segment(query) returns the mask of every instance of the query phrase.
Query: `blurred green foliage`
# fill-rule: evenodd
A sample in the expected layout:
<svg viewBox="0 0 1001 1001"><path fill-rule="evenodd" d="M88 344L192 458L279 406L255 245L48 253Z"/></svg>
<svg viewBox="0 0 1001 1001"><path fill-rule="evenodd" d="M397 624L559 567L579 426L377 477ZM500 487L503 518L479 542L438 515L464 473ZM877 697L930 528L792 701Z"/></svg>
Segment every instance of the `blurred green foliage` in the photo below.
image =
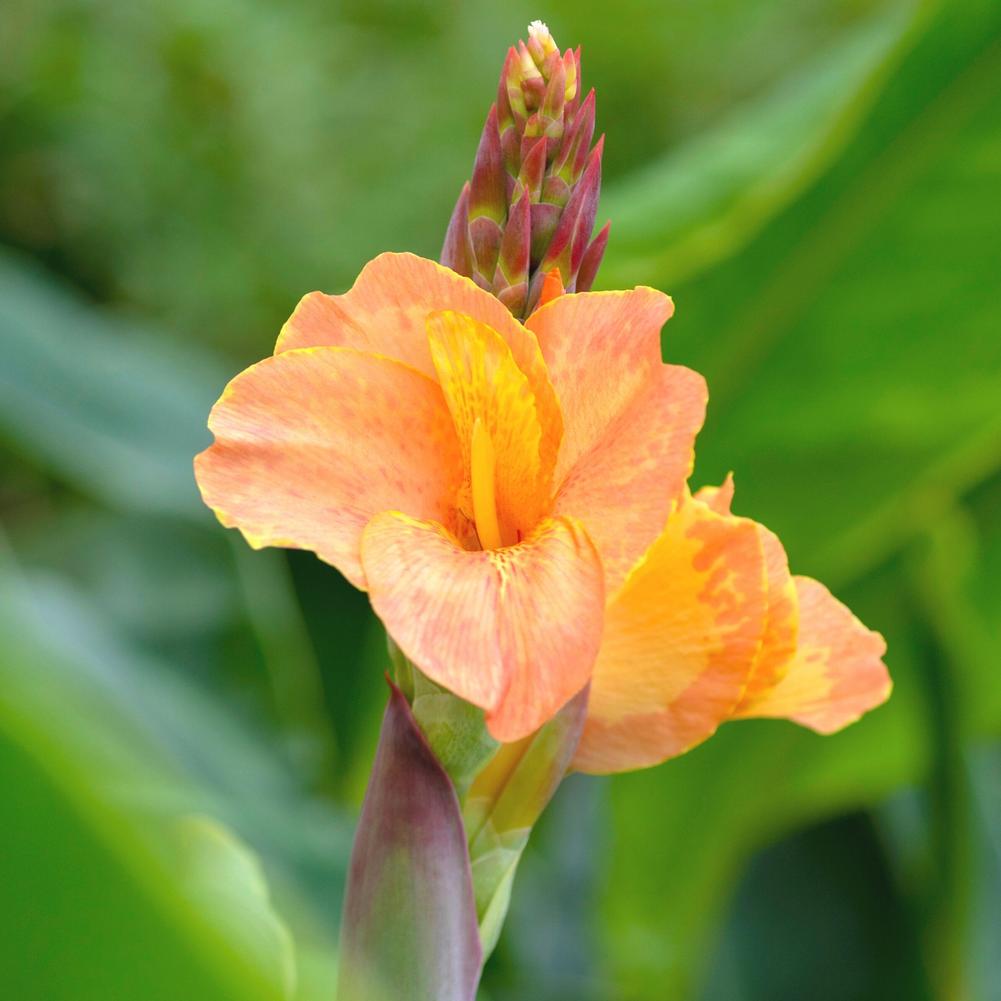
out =
<svg viewBox="0 0 1001 1001"><path fill-rule="evenodd" d="M208 440L204 417L228 376L270 350L276 331L304 290L343 290L368 258L387 248L436 254L452 202L465 175L505 46L542 15L563 45L580 42L608 141L602 217L614 220L604 285L654 284L674 294L678 313L665 330L665 355L707 373L712 396L694 478L703 484L736 470L738 508L781 533L796 570L820 576L888 641L896 690L889 704L839 736L823 739L781 722L735 723L682 759L630 777L569 780L534 838L515 891L511 921L485 979L485 998L620 1001L1001 999L1001 682L1001 7L993 0L716 0L436 5L407 0L273 5L254 0L131 5L104 0L14 0L0 8L0 519L0 922L4 996L37 999L331 998L345 859L384 701L382 637L361 596L308 554L252 553L199 506L189 461Z"/></svg>

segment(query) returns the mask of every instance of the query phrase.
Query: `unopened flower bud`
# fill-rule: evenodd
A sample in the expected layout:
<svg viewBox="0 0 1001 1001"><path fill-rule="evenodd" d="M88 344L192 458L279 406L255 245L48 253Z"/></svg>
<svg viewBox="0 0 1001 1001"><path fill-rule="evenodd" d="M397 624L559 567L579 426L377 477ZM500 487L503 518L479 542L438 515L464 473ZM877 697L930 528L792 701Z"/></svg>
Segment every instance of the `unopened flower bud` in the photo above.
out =
<svg viewBox="0 0 1001 1001"><path fill-rule="evenodd" d="M580 49L560 52L546 24L536 20L529 26L528 39L509 49L500 77L497 101L488 114L474 164L471 182L463 189L452 216L441 257L443 264L469 277L502 300L516 316L525 316L537 305L545 273L557 267L566 292L577 291L579 270L583 268L589 288L607 243L607 227L598 238L591 239L599 192L602 137L593 148L595 105L593 89L582 101L580 94Z"/></svg>

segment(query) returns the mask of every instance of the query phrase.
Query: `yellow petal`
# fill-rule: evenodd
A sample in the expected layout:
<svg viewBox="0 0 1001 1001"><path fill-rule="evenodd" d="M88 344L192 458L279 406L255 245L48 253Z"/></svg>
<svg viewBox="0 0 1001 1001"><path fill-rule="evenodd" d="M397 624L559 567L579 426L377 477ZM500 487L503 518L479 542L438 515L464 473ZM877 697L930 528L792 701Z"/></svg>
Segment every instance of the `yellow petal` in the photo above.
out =
<svg viewBox="0 0 1001 1001"><path fill-rule="evenodd" d="M628 770L655 764L684 751L709 736L729 716L741 696L764 629L766 606L764 556L754 524L720 514L686 496L662 533L608 604L603 642L593 674L588 718L574 767L596 773Z"/></svg>

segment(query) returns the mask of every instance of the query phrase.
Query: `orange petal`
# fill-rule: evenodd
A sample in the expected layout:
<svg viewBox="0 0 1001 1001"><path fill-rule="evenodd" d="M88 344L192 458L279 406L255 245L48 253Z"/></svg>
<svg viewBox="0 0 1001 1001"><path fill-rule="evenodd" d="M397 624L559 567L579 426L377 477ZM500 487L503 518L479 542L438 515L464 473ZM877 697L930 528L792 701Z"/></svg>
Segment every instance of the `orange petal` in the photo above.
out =
<svg viewBox="0 0 1001 1001"><path fill-rule="evenodd" d="M565 290L562 279L561 273L558 267L554 267L545 275L540 293L538 307L540 307L565 294Z"/></svg>
<svg viewBox="0 0 1001 1001"><path fill-rule="evenodd" d="M525 322L538 339L563 413L565 435L558 468L557 481L600 441L661 365L660 329L673 312L671 298L652 288L638 288L627 292L592 292L562 296L537 309Z"/></svg>
<svg viewBox="0 0 1001 1001"><path fill-rule="evenodd" d="M868 629L820 583L810 578L797 576L794 580L799 602L799 646L786 675L774 688L761 694L740 710L741 717L785 717L824 734L839 730L889 698L892 684L882 659L886 646L881 635Z"/></svg>
<svg viewBox="0 0 1001 1001"><path fill-rule="evenodd" d="M397 361L342 348L314 348L286 352L258 363L234 378L214 407L208 421L217 441L195 459L196 476L204 499L225 527L238 527L252 547L279 546L312 550L322 559L336 566L356 587L366 586L358 549L362 530L372 516L389 508L452 525L454 500L462 481L462 460L453 425L438 384Z"/></svg>
<svg viewBox="0 0 1001 1001"><path fill-rule="evenodd" d="M402 651L432 679L486 711L489 730L499 741L512 742L536 730L587 683L600 642L604 596L600 559L583 529L570 518L545 520L528 540L514 547L488 551L466 551L440 526L387 512L371 520L362 539L362 557L373 607Z"/></svg>
<svg viewBox="0 0 1001 1001"><path fill-rule="evenodd" d="M558 405L535 337L518 322L501 302L468 279L432 261L407 253L382 253L363 268L351 290L337 297L314 291L303 298L281 331L275 350L276 354L295 348L318 346L348 346L400 360L435 379L435 371L429 351L425 325L428 314L436 311L449 310L467 314L495 329L508 344L517 363L530 381L543 425L561 428Z"/></svg>
<svg viewBox="0 0 1001 1001"><path fill-rule="evenodd" d="M475 423L479 421L489 436L495 460L494 480L497 515L507 545L527 536L551 506L553 465L560 440L551 438L559 429L542 428L531 383L514 360L511 350L499 334L490 327L464 314L449 311L430 314L427 322L428 336L432 357L463 453L467 477L471 468L471 448ZM543 437L551 439L543 446Z"/></svg>
<svg viewBox="0 0 1001 1001"><path fill-rule="evenodd" d="M799 617L797 593L783 545L775 534L759 523L753 523L757 529L765 558L768 606L764 633L741 702L735 711L738 714L763 692L772 689L787 673L797 646ZM729 473L723 484L717 488L707 487L698 491L694 499L706 504L718 513L729 516L734 492L733 476Z"/></svg>
<svg viewBox="0 0 1001 1001"><path fill-rule="evenodd" d="M607 606L604 639L593 674L588 718L574 767L598 774L650 766L684 751L708 737L729 716L741 695L764 628L766 609L764 557L753 523L718 514L704 505L685 498L662 533Z"/></svg>
<svg viewBox="0 0 1001 1001"><path fill-rule="evenodd" d="M797 647L799 626L799 614L797 590L790 571L784 547L776 535L762 525L752 522L757 530L765 559L767 594L766 622L761 644L755 658L745 691L737 712L750 703L761 693L772 689L788 672Z"/></svg>
<svg viewBox="0 0 1001 1001"><path fill-rule="evenodd" d="M692 467L694 437L704 418L707 393L704 378L685 367L659 364L645 386L574 466L558 491L555 510L580 518L601 553L609 592L614 592L663 527L676 497L680 496Z"/></svg>

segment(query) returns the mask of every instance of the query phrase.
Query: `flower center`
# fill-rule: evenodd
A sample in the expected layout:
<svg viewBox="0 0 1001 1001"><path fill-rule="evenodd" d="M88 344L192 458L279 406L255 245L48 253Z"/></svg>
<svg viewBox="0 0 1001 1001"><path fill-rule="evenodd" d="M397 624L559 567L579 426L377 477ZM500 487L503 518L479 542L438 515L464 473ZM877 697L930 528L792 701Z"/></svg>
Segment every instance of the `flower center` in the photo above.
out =
<svg viewBox="0 0 1001 1001"><path fill-rule="evenodd" d="M482 419L478 417L474 421L471 439L470 470L470 486L476 531L483 549L496 549L513 543L513 539L504 539L498 517L495 486L495 471L496 457L491 437Z"/></svg>

